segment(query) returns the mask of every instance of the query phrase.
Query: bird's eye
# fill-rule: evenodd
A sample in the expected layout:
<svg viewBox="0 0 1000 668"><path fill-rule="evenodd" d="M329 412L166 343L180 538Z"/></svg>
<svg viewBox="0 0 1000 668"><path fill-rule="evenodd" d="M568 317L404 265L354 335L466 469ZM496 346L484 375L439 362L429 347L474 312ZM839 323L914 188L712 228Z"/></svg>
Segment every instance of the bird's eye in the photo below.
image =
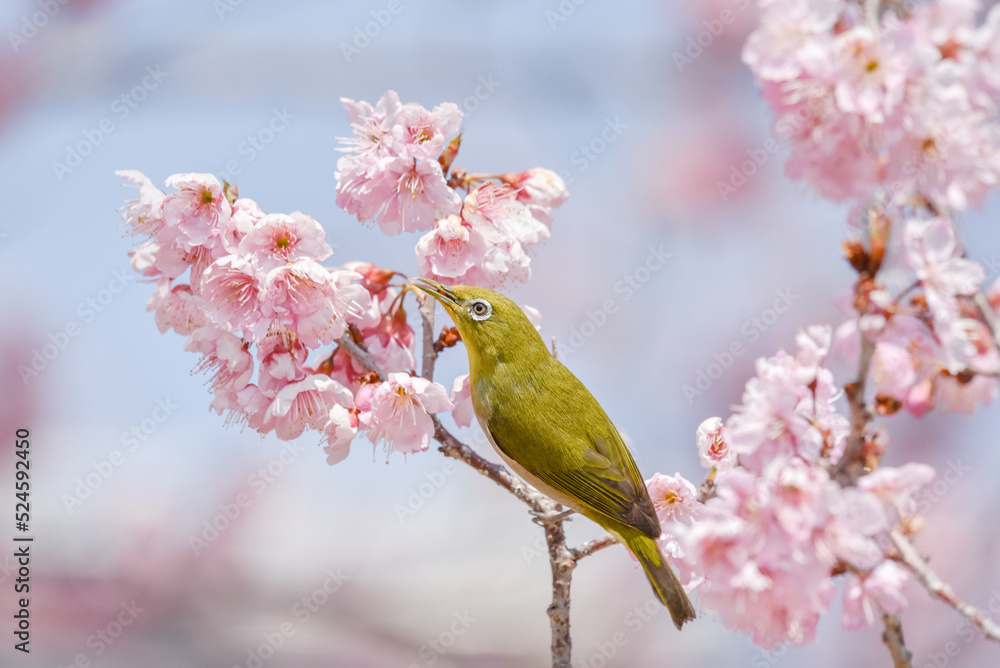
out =
<svg viewBox="0 0 1000 668"><path fill-rule="evenodd" d="M488 319L492 313L492 307L488 301L481 299L477 299L470 304L469 311L471 316L474 320L481 321Z"/></svg>

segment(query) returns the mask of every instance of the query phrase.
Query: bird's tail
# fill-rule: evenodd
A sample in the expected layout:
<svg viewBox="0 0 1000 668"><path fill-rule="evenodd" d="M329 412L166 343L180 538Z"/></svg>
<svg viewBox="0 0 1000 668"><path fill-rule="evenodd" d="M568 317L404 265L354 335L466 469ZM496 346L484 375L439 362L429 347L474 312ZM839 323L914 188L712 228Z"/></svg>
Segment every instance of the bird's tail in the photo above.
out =
<svg viewBox="0 0 1000 668"><path fill-rule="evenodd" d="M644 569L646 575L659 599L668 609L676 627L680 629L685 622L695 619L696 613L681 584L673 570L653 539L635 530L635 534L627 535L623 541L636 557Z"/></svg>

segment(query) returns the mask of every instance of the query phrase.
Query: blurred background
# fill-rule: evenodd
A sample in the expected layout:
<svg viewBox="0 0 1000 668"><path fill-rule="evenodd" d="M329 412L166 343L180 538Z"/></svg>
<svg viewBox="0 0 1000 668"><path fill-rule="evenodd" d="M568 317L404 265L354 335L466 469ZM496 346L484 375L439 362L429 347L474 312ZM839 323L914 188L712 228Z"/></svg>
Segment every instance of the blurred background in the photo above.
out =
<svg viewBox="0 0 1000 668"><path fill-rule="evenodd" d="M453 100L466 111L459 167L493 173L542 166L563 174L572 197L556 214L552 238L534 253L532 282L512 287L514 299L542 310L542 336L558 340L564 359L633 441L639 468L703 480L693 436L703 418L729 415L758 357L793 348L798 327L842 321L832 298L850 287L852 274L838 251L849 214L782 175L785 150L770 154L742 182L734 170L770 143L771 118L738 54L756 18L745 2L515 2L179 0L6 0L0 7L0 173L6 213L0 220L0 422L8 445L17 427L30 428L32 468L31 654L13 651L14 570L12 528L0 553L2 666L544 666L548 663L550 578L542 531L511 496L435 452L388 458L359 438L348 460L331 468L310 433L290 445L224 426L180 336L159 334L145 305L153 290L131 271L118 207L136 191L122 189L114 169L140 169L159 184L172 173L197 171L227 176L268 212L306 211L324 225L337 263L360 259L415 274L414 235L387 238L335 208L335 138L350 133L340 96L376 101L388 88L427 107ZM765 653L706 613L679 635L656 604L638 566L617 546L583 561L574 576L572 620L575 666L727 665L790 666L890 665L879 627L851 633L841 630L839 600L821 622L816 644ZM969 602L1000 612L1000 551L995 510L1000 499L997 407L972 416L895 417L887 462L919 461L959 472L927 494L926 526L917 544L933 554L933 565ZM996 666L998 649L979 640L958 615L913 586L902 624L916 665ZM985 262L991 282L998 276L998 199L961 221L970 257ZM2 508L14 509L12 446L0 460ZM467 365L459 347L442 357L437 379L447 386ZM578 518L567 525L572 544L600 535L597 526ZM492 459L481 433L464 429L461 435ZM39 373L21 377L35 357Z"/></svg>

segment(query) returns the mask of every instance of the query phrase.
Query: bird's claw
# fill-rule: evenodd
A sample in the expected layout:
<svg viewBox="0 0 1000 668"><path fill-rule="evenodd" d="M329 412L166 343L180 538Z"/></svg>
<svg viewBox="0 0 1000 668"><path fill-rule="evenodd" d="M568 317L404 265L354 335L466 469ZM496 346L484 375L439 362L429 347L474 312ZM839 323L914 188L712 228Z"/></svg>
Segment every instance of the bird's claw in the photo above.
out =
<svg viewBox="0 0 1000 668"><path fill-rule="evenodd" d="M558 523L567 519L572 519L568 517L576 512L572 509L567 509L557 512L547 511L549 512L543 512L532 510L528 510L532 517L532 521L537 524L544 527L550 525Z"/></svg>

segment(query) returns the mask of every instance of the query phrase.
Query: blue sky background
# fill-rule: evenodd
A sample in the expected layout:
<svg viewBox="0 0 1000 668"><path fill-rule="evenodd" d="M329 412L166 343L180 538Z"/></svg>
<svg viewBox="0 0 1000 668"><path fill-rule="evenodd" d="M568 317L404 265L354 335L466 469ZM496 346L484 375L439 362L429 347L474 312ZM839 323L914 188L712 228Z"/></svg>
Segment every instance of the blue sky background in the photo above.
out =
<svg viewBox="0 0 1000 668"><path fill-rule="evenodd" d="M452 469L437 452L386 459L359 438L346 462L329 468L313 437L304 435L290 452L275 438L223 427L180 336L159 334L145 304L153 290L131 273L118 208L134 191L121 189L115 169L139 169L159 183L175 172L221 171L238 161L237 185L267 212L304 211L323 223L337 263L360 259L415 274L414 235L387 238L335 208L335 138L350 133L340 96L376 101L387 88L427 107L453 100L467 110L459 167L504 173L539 165L566 174L572 198L556 215L552 238L534 253L532 282L511 287L514 298L542 310L542 335L569 346L574 330L594 333L564 358L634 442L639 468L702 479L693 434L704 417L729 415L757 358L792 346L798 327L841 320L831 298L851 285L852 275L839 253L848 207L827 202L782 174L783 148L723 202L716 184L771 137L770 116L738 54L754 11L723 0L699 3L439 2L405 0L365 47L345 58L344 49L389 2L321 2L92 0L61 5L29 39L10 41L45 3L13 0L0 6L0 176L6 211L0 224L0 362L4 371L0 421L9 439L18 425L31 428L33 492L32 655L14 655L9 638L13 578L0 572L4 619L3 665L69 665L81 656L96 666L244 666L269 635L291 628L264 666L545 665L548 655L548 563L534 552L542 534L515 500L466 469ZM838 602L821 621L818 643L776 656L764 654L709 613L679 635L660 612L638 624L633 609L651 599L645 578L620 547L584 560L573 579L575 666L600 666L600 649L620 631L626 639L605 665L887 665L879 630L841 631ZM889 462L919 461L963 471L959 481L935 495L919 545L933 553L935 567L973 604L1000 606L995 523L998 415L994 406L969 417L893 418ZM959 617L913 586L903 629L920 666L954 641L962 666L994 666L997 650L966 634ZM983 210L963 216L961 227L971 258L997 263L996 197ZM746 351L702 395L689 398L682 389L736 342ZM68 328L76 333L38 375L23 383L16 369ZM676 55L726 8L736 19L680 69ZM653 247L671 257L628 299L614 286L645 263ZM267 126L277 110L291 120L252 160L244 142ZM190 538L249 499L210 546L195 555ZM438 378L444 385L467 368L461 348L442 357ZM757 336L750 333L781 293L793 295L791 306ZM610 123L623 129L592 161L581 153ZM58 173L70 147L97 143L70 173ZM568 527L572 542L600 535L597 526L576 518ZM64 500L91 474L100 484L69 510ZM14 499L11 449L0 463L4 498ZM609 298L616 309L599 328L582 327ZM149 433L133 450L121 436L135 426ZM140 608L109 645L99 636ZM401 522L398 507L417 503L422 484L423 505ZM150 69L163 74L157 85L140 88ZM304 616L301 597L325 601ZM144 97L124 114L120 96ZM480 434L463 435L492 457Z"/></svg>

